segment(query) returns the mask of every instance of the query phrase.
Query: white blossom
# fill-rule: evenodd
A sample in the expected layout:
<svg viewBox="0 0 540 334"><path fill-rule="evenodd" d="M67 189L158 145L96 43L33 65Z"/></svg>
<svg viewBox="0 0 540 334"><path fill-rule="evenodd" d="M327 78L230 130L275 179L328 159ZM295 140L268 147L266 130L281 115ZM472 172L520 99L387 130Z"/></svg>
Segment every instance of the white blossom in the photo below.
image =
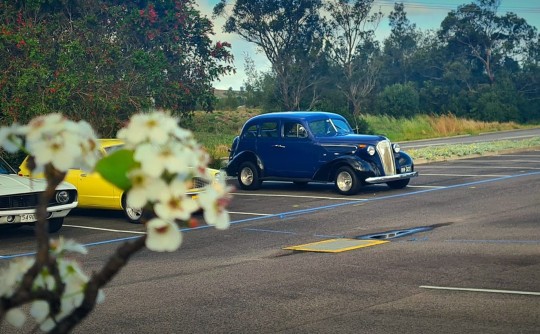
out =
<svg viewBox="0 0 540 334"><path fill-rule="evenodd" d="M146 247L151 250L159 252L164 252L166 251L171 252L178 249L182 241L182 235L175 223L158 218L154 218L147 223L147 232Z"/></svg>
<svg viewBox="0 0 540 334"><path fill-rule="evenodd" d="M30 310L30 315L39 323L43 322L48 316L50 312L50 308L48 303L42 300L38 300L33 302L31 307Z"/></svg>
<svg viewBox="0 0 540 334"><path fill-rule="evenodd" d="M26 316L23 311L19 308L11 308L6 314L6 319L9 323L15 327L20 328L23 326L26 320Z"/></svg>
<svg viewBox="0 0 540 334"><path fill-rule="evenodd" d="M174 132L177 125L178 120L161 111L157 111L152 113L146 113L136 114L132 116L127 127L123 128L117 133L117 137L125 140L128 147L137 145L146 142L161 145L165 144L170 139L170 134Z"/></svg>
<svg viewBox="0 0 540 334"><path fill-rule="evenodd" d="M173 220L177 219L184 220L188 220L193 212L197 211L199 208L197 201L193 200L191 196L186 195L188 188L185 180L176 177L160 195L157 202L154 206L155 213L161 218L167 220Z"/></svg>
<svg viewBox="0 0 540 334"><path fill-rule="evenodd" d="M128 176L132 182L132 186L127 195L127 206L141 208L149 202L153 202L158 198L159 194L167 188L166 182L160 178L157 178L149 176L141 170L137 169L129 172Z"/></svg>
<svg viewBox="0 0 540 334"><path fill-rule="evenodd" d="M73 252L83 254L87 254L87 249L83 245L76 242L75 240L69 239L65 240L63 236L61 236L56 240L52 240L50 244L50 250L54 253L58 255L63 254L66 252Z"/></svg>
<svg viewBox="0 0 540 334"><path fill-rule="evenodd" d="M198 196L199 202L204 211L204 218L207 223L214 226L218 229L227 229L230 224L230 217L228 212L225 208L231 200L229 192L230 192L231 188L227 186L224 178L220 178L206 188L206 190Z"/></svg>
<svg viewBox="0 0 540 334"><path fill-rule="evenodd" d="M14 292L16 288L22 279L23 276L27 271L34 263L34 258L24 257L22 258L18 258L10 262L7 267L3 268L0 272L0 282L2 282L0 285L0 297L10 297Z"/></svg>
<svg viewBox="0 0 540 334"><path fill-rule="evenodd" d="M22 139L19 135L21 127L15 123L7 127L0 127L0 147L4 148L7 152L14 153L18 151L22 147L23 143Z"/></svg>

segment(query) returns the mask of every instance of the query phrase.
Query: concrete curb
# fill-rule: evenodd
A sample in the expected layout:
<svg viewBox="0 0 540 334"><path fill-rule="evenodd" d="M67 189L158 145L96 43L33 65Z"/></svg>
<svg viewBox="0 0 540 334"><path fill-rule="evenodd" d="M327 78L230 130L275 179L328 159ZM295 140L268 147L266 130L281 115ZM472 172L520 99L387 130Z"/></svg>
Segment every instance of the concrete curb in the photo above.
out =
<svg viewBox="0 0 540 334"><path fill-rule="evenodd" d="M475 154L463 156L442 157L428 160L429 159L414 159L415 165L430 164L429 163L449 161L456 160L461 160L481 157L501 155L502 154L506 154L519 152L523 152L540 150L540 146L535 146L536 147L506 149L491 152L487 152L484 154Z"/></svg>

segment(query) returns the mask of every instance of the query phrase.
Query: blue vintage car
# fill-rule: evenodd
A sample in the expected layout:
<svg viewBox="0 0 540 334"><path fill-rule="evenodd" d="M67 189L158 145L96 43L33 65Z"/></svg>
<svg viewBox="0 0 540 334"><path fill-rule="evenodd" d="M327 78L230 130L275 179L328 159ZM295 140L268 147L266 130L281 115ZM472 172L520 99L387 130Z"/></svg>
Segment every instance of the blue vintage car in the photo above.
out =
<svg viewBox="0 0 540 334"><path fill-rule="evenodd" d="M393 144L384 136L365 135L355 134L345 118L337 114L326 112L278 112L255 116L246 122L239 136L234 139L226 169L228 176L237 176L240 187L247 190L257 190L265 180L291 181L297 184L305 184L312 181L323 182L334 182L338 193L352 195L358 192L361 186L368 184L385 183L391 188L398 189L406 187L411 179L419 174L414 170L413 160L408 154L401 152L398 144Z"/></svg>

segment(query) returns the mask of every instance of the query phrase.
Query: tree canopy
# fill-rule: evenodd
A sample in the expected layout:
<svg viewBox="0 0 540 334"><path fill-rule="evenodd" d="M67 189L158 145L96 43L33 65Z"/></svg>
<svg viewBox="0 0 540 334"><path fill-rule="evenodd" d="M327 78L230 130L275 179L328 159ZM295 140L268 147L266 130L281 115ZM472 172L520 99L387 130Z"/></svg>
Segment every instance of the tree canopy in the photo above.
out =
<svg viewBox="0 0 540 334"><path fill-rule="evenodd" d="M540 49L538 30L514 13L500 11L500 0L477 0L460 5L449 11L438 29L422 31L407 17L407 3L396 3L388 18L391 34L382 41L376 38L381 15L374 0L267 1L242 1L238 0L229 14L225 30L239 33L242 38L259 46L273 65L270 73L260 73L260 80L250 78L249 93L265 96L276 93L282 102L290 96L287 87L291 87L302 78L302 86L311 90L297 90L304 97L296 97L297 104L282 103L278 107L290 110L305 109L335 111L355 120L361 114L384 114L407 117L414 113L437 114L453 113L457 116L476 119L527 122L540 121ZM305 41L302 28L309 22L309 30L322 33L322 40L318 38L307 44L299 43ZM292 64L303 67L311 75L303 77L299 75ZM227 0L222 0L216 8L216 12L225 12ZM260 98L260 105L267 111L275 110L277 103L271 108ZM318 96L314 104L310 96ZM283 60L292 58L295 62L287 62Z"/></svg>
<svg viewBox="0 0 540 334"><path fill-rule="evenodd" d="M213 94L212 81L232 71L230 45L226 42L211 42L212 22L197 11L192 0L167 0L157 1L135 0L15 0L0 2L0 66L2 70L0 81L0 123L26 122L35 115L59 112L75 120L86 119L104 136L110 135L135 112L152 107L168 109L176 113L191 112L197 107L209 110L213 107Z"/></svg>

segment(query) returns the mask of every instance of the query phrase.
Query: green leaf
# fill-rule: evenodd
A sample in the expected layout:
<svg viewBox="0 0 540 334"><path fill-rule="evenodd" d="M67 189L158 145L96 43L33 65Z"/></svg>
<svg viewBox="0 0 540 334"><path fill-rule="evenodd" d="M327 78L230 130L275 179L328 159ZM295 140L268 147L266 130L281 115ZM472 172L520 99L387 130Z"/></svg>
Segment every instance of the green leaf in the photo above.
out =
<svg viewBox="0 0 540 334"><path fill-rule="evenodd" d="M106 180L123 190L128 190L131 186L131 182L127 176L127 173L137 165L133 157L133 151L131 150L121 149L101 159L96 165L95 170Z"/></svg>

